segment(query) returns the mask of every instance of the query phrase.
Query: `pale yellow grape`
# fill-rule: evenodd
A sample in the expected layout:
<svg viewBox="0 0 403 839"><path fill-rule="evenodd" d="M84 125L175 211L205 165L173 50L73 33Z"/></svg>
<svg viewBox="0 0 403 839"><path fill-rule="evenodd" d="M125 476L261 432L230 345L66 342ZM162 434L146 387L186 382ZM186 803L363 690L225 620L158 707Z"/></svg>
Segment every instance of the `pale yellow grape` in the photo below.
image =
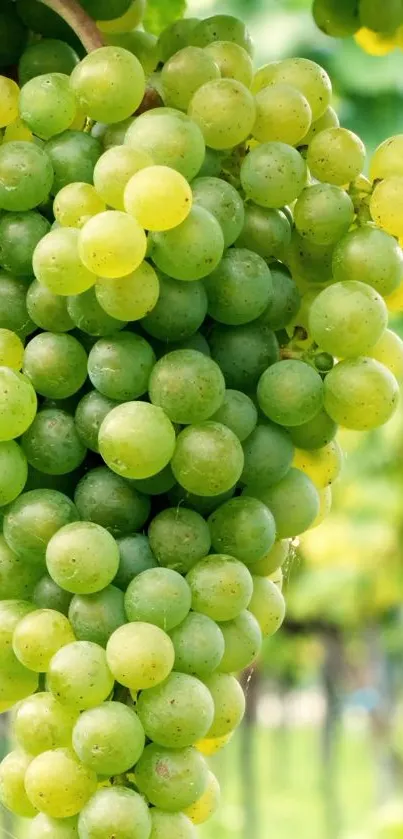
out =
<svg viewBox="0 0 403 839"><path fill-rule="evenodd" d="M53 208L55 219L62 227L67 227L80 228L93 216L106 210L106 205L103 199L99 196L94 188L91 184L78 182L69 183L59 191L54 199Z"/></svg>
<svg viewBox="0 0 403 839"><path fill-rule="evenodd" d="M25 777L25 786L28 797L33 806L49 816L56 818L65 818L77 815L97 789L97 777L95 773L80 762L72 750L66 748L47 751L34 758L28 767Z"/></svg>
<svg viewBox="0 0 403 839"><path fill-rule="evenodd" d="M319 119L312 122L310 129L300 142L300 146L309 145L314 137L323 130L330 128L339 127L339 120L336 111L329 105L326 110Z"/></svg>
<svg viewBox="0 0 403 839"><path fill-rule="evenodd" d="M141 22L144 13L145 5L145 0L132 0L132 2L125 14L120 17L109 20L105 20L97 21L97 27L104 33L116 34L129 32L137 27Z"/></svg>
<svg viewBox="0 0 403 839"><path fill-rule="evenodd" d="M388 177L381 181L376 185L370 200L370 207L371 215L376 224L387 232L394 236L399 237L403 236L403 175L399 175Z"/></svg>
<svg viewBox="0 0 403 839"><path fill-rule="evenodd" d="M95 289L97 300L106 313L119 320L128 321L136 321L146 316L154 307L158 301L160 286L158 277L153 267L144 260L135 271L121 278L110 279L104 278L99 280L96 284Z"/></svg>
<svg viewBox="0 0 403 839"><path fill-rule="evenodd" d="M221 738L229 735L238 727L242 720L245 712L246 702L245 696L241 686L235 677L229 674L221 673L215 673L204 681L213 698L215 709L214 719L211 727L205 739L217 738Z"/></svg>
<svg viewBox="0 0 403 839"><path fill-rule="evenodd" d="M361 27L354 35L354 39L359 46L368 54L374 56L384 56L396 49L397 44L396 37L396 33L388 34L374 31L366 27Z"/></svg>
<svg viewBox="0 0 403 839"><path fill-rule="evenodd" d="M53 229L41 239L35 249L33 256L33 270L37 281L57 295L72 295L79 294L89 289L95 282L95 276L81 261L78 251L79 231L74 228L64 228L58 227Z"/></svg>
<svg viewBox="0 0 403 839"><path fill-rule="evenodd" d="M89 220L79 232L78 251L81 259L86 268L94 274L103 277L116 278L124 276L134 271L141 263L145 257L147 246L147 239L144 231L133 217L123 212L110 210L98 214Z"/></svg>
<svg viewBox="0 0 403 839"><path fill-rule="evenodd" d="M8 125L5 129L3 137L3 143L16 141L33 142L34 138L32 133L28 127L19 116L13 122Z"/></svg>
<svg viewBox="0 0 403 839"><path fill-rule="evenodd" d="M370 165L370 177L372 181L403 175L403 133L391 137L382 142L375 151L372 157Z"/></svg>
<svg viewBox="0 0 403 839"><path fill-rule="evenodd" d="M369 352L369 356L380 362L392 372L398 382L403 382L403 341L396 333L391 330L387 329Z"/></svg>
<svg viewBox="0 0 403 839"><path fill-rule="evenodd" d="M305 473L312 481L318 489L322 489L332 483L339 475L342 467L343 459L343 453L337 441L333 440L327 445L321 448L309 451L300 449L295 450L294 457L292 465Z"/></svg>
<svg viewBox="0 0 403 839"><path fill-rule="evenodd" d="M272 635L280 628L285 616L285 600L279 588L274 582L267 578L256 576L253 577L253 594L247 609L254 615L260 626L263 637L268 637Z"/></svg>
<svg viewBox="0 0 403 839"><path fill-rule="evenodd" d="M313 529L319 526L325 519L329 514L331 510L332 506L332 489L330 485L318 491L320 505L318 514L313 522L310 527L309 530Z"/></svg>
<svg viewBox="0 0 403 839"><path fill-rule="evenodd" d="M141 170L131 177L125 188L124 197L124 203L126 212L135 217L141 226L148 230L157 231L168 230L177 226L186 219L191 209L192 203L192 190L185 178L178 171L166 166L151 166Z"/></svg>
<svg viewBox="0 0 403 839"><path fill-rule="evenodd" d="M220 801L220 786L216 776L209 770L207 785L205 790L201 797L183 811L195 825L199 825L205 823L215 812L218 808Z"/></svg>
<svg viewBox="0 0 403 839"><path fill-rule="evenodd" d="M309 129L312 121L312 112L308 100L298 89L287 84L278 84L274 82L257 93L255 98L256 104L256 120L252 131L253 135L259 142L278 141L286 143L293 146L298 145Z"/></svg>
<svg viewBox="0 0 403 839"><path fill-rule="evenodd" d="M46 672L52 657L63 646L75 641L73 630L67 618L58 611L50 609L40 609L30 613L21 619L14 630L13 639L13 649L16 656L23 665L34 672Z"/></svg>
<svg viewBox="0 0 403 839"><path fill-rule="evenodd" d="M132 622L119 627L111 636L107 644L106 653L109 667L116 680L132 690L141 690L155 686L167 678L173 668L175 653L172 641L164 631L155 625L142 622Z"/></svg>
<svg viewBox="0 0 403 839"><path fill-rule="evenodd" d="M224 150L233 147L246 140L252 130L256 116L256 108L253 96L247 87L234 79L225 78L207 82L198 89L190 101L188 113L192 120L198 125L202 132L207 146L217 150Z"/></svg>
<svg viewBox="0 0 403 839"><path fill-rule="evenodd" d="M253 77L253 65L251 57L245 49L237 43L229 41L214 41L204 47L204 51L212 57L219 69L222 78L232 78L240 82L249 88L251 85Z"/></svg>
<svg viewBox="0 0 403 839"><path fill-rule="evenodd" d="M233 732L229 732L231 733L219 737L211 738L205 738L197 742L195 746L203 755L207 756L211 756L215 754L226 746L233 736Z"/></svg>
<svg viewBox="0 0 403 839"><path fill-rule="evenodd" d="M312 176L320 181L340 186L349 183L359 176L365 163L366 152L364 144L356 134L344 128L334 127L322 131L313 138L307 153L307 163Z"/></svg>
<svg viewBox="0 0 403 839"><path fill-rule="evenodd" d="M50 749L67 746L71 744L73 728L78 718L78 711L63 705L56 700L49 691L34 694L18 704L13 719L13 734L21 748L25 749L30 755L35 756Z"/></svg>
<svg viewBox="0 0 403 839"><path fill-rule="evenodd" d="M99 158L95 166L93 175L94 185L97 192L109 206L119 210L124 210L124 190L130 178L140 170L153 164L152 158L146 151L125 145L116 145L108 149Z"/></svg>
<svg viewBox="0 0 403 839"><path fill-rule="evenodd" d="M399 398L399 389L397 381L390 371L383 364L369 357L359 357L344 360L335 365L325 378L324 387L324 407L331 418L337 423L347 428L360 431L375 428L385 423L393 414L397 406Z"/></svg>
<svg viewBox="0 0 403 839"><path fill-rule="evenodd" d="M324 69L315 62L305 58L287 58L280 61L272 62L259 69L255 75L251 89L256 93L271 82L290 84L297 88L307 99L311 107L313 120L316 120L322 116L330 103L332 90L330 78Z"/></svg>
<svg viewBox="0 0 403 839"><path fill-rule="evenodd" d="M13 80L7 77L0 75L0 128L8 125L15 121L18 117L19 86Z"/></svg>
<svg viewBox="0 0 403 839"><path fill-rule="evenodd" d="M24 347L20 339L16 333L4 328L0 328L0 366L6 366L18 371L21 369L23 360L24 351Z"/></svg>
<svg viewBox="0 0 403 839"><path fill-rule="evenodd" d="M37 808L32 804L27 795L24 786L24 782L25 774L30 764L32 758L24 752L15 750L9 753L4 759L0 765L0 803L5 807L15 814L24 817L32 817L37 813Z"/></svg>

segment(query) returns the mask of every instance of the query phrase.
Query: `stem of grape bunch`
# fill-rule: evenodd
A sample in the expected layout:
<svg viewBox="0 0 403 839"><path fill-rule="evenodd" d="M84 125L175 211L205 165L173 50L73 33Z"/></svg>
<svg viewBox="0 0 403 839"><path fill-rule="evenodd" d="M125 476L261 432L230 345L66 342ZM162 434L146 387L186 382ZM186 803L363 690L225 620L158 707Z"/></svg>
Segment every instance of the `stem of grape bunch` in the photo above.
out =
<svg viewBox="0 0 403 839"><path fill-rule="evenodd" d="M62 17L73 30L81 41L87 52L97 49L104 46L104 39L95 22L84 10L76 0L41 0L41 2Z"/></svg>

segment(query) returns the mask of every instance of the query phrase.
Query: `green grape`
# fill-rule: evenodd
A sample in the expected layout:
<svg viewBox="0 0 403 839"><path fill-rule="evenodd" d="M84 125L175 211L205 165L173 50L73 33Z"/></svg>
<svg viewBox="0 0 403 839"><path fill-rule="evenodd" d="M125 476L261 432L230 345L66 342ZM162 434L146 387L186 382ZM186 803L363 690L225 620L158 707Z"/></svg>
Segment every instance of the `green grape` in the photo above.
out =
<svg viewBox="0 0 403 839"><path fill-rule="evenodd" d="M222 179L214 177L199 177L192 182L193 202L209 211L216 218L220 225L224 236L225 247L232 245L241 233L244 223L245 213L242 200L235 188Z"/></svg>
<svg viewBox="0 0 403 839"><path fill-rule="evenodd" d="M290 223L285 214L280 210L261 207L248 201L245 205L245 213L244 224L236 243L237 247L249 249L267 260L282 259L287 251L291 238L291 230Z"/></svg>
<svg viewBox="0 0 403 839"><path fill-rule="evenodd" d="M156 108L144 113L134 121L127 131L124 142L130 147L149 154L156 165L168 166L178 171L190 182L197 175L202 165L205 153L205 143L201 129L188 116L177 110L170 108Z"/></svg>
<svg viewBox="0 0 403 839"><path fill-rule="evenodd" d="M148 497L139 493L129 483L106 467L101 466L87 472L77 485L74 496L74 500L81 519L99 524L108 530L115 537L123 536L135 531L141 530L149 515L150 509L150 503Z"/></svg>
<svg viewBox="0 0 403 839"><path fill-rule="evenodd" d="M101 32L110 33L128 32L133 28L138 26L141 22L144 15L145 7L144 0L131 0L127 9L123 14L121 5L118 16L111 19L97 21L97 25ZM103 5L104 11L110 12L105 2Z"/></svg>
<svg viewBox="0 0 403 839"><path fill-rule="evenodd" d="M331 441L329 444L317 450L306 450L297 449L294 456L293 465L310 477L315 486L319 489L323 489L333 482L339 476L343 463L343 453L337 441Z"/></svg>
<svg viewBox="0 0 403 839"><path fill-rule="evenodd" d="M18 701L27 697L35 693L38 689L39 682L38 678L38 674L25 668L16 658L13 653L8 652L8 655L2 654L2 676L0 684L0 707L2 712L11 709Z"/></svg>
<svg viewBox="0 0 403 839"><path fill-rule="evenodd" d="M189 492L204 496L211 496L218 495L233 487L241 475L244 460L242 448L238 439L230 429L219 423L209 421L185 428L178 436L172 460L172 471L177 481Z"/></svg>
<svg viewBox="0 0 403 839"><path fill-rule="evenodd" d="M256 486L267 486L276 483L287 474L292 462L294 451L292 439L285 429L273 423L258 424L244 443L244 467L241 478L242 482Z"/></svg>
<svg viewBox="0 0 403 839"><path fill-rule="evenodd" d="M256 117L256 108L254 98L246 86L233 78L224 78L206 82L195 92L189 104L188 113L191 118L201 129L207 146L220 150L232 148L245 141L252 131Z"/></svg>
<svg viewBox="0 0 403 839"><path fill-rule="evenodd" d="M386 328L388 317L386 305L381 296L369 285L355 281L348 281L336 283L321 291L312 304L309 316L309 324L312 337L322 350L338 357L353 357L367 353L379 339Z"/></svg>
<svg viewBox="0 0 403 839"><path fill-rule="evenodd" d="M267 307L260 317L259 322L270 329L277 331L286 327L295 317L299 310L301 302L300 294L297 286L287 269L280 263L270 265L270 269L272 280L272 293Z"/></svg>
<svg viewBox="0 0 403 839"><path fill-rule="evenodd" d="M330 78L324 69L317 63L305 58L287 58L280 61L270 63L259 69L255 75L252 88L256 93L274 81L277 84L282 83L293 86L303 94L311 107L313 121L321 117L330 103L332 91Z"/></svg>
<svg viewBox="0 0 403 839"><path fill-rule="evenodd" d="M105 151L114 146L123 144L127 130L134 121L135 117L132 116L127 119L119 122L108 125L101 123L95 123L90 134L99 140L100 140Z"/></svg>
<svg viewBox="0 0 403 839"><path fill-rule="evenodd" d="M21 751L11 751L3 760L0 766L0 801L2 805L16 815L24 817L32 817L37 814L37 810L28 797L24 787L24 777L32 758L28 755Z"/></svg>
<svg viewBox="0 0 403 839"><path fill-rule="evenodd" d="M10 211L24 211L32 209L46 200L52 185L53 175L52 164L44 150L34 143L21 141L15 141L0 145L0 208Z"/></svg>
<svg viewBox="0 0 403 839"><path fill-rule="evenodd" d="M276 337L273 332L258 323L254 322L238 327L227 327L220 324L214 326L209 336L209 342L212 358L217 362L223 373L228 387L250 392L255 388L260 377L267 367L279 360L279 347Z"/></svg>
<svg viewBox="0 0 403 839"><path fill-rule="evenodd" d="M116 407L116 402L103 395L96 390L92 390L81 399L77 406L75 414L75 424L77 433L83 444L92 451L99 452L98 441L98 433L103 420L112 408Z"/></svg>
<svg viewBox="0 0 403 839"><path fill-rule="evenodd" d="M217 14L199 21L190 34L191 42L201 47L205 47L214 42L219 41L227 41L235 43L242 47L251 55L253 55L253 44L249 33L243 21L233 16L221 14Z"/></svg>
<svg viewBox="0 0 403 839"><path fill-rule="evenodd" d="M339 120L336 111L330 106L328 106L320 118L312 122L310 129L300 142L299 146L309 146L315 136L322 131L329 128L339 128ZM346 1L350 4L350 0Z"/></svg>
<svg viewBox="0 0 403 839"><path fill-rule="evenodd" d="M158 39L158 51L162 62L165 62L174 54L185 47L188 46L191 34L199 22L198 18L187 18L176 20L163 29Z"/></svg>
<svg viewBox="0 0 403 839"><path fill-rule="evenodd" d="M211 675L218 668L224 653L224 641L221 629L213 620L206 615L196 612L190 612L183 622L174 628L170 633L175 652L174 670L204 679Z"/></svg>
<svg viewBox="0 0 403 839"><path fill-rule="evenodd" d="M400 25L402 20L402 10L400 0L387 0L383 4L381 9L378 3L373 0L359 0L359 20L361 25L378 32L388 32L392 31Z"/></svg>
<svg viewBox="0 0 403 839"><path fill-rule="evenodd" d="M170 57L163 66L161 74L161 82L164 102L167 106L181 110L186 111L193 95L203 84L220 78L220 71L214 58L202 49L192 46L186 46Z"/></svg>
<svg viewBox="0 0 403 839"><path fill-rule="evenodd" d="M392 176L386 178L376 184L371 197L370 204L370 210L372 218L376 223L380 227L392 236L401 237L403 233L403 207L401 195L401 190L403 182L403 176Z"/></svg>
<svg viewBox="0 0 403 839"><path fill-rule="evenodd" d="M13 552L6 542L3 536L0 534L0 600L31 598L34 590L35 585L41 575L41 570L36 567L25 562Z"/></svg>
<svg viewBox="0 0 403 839"><path fill-rule="evenodd" d="M222 163L225 153L207 147L205 150L205 155L204 160L199 172L199 177L219 177L221 173Z"/></svg>
<svg viewBox="0 0 403 839"><path fill-rule="evenodd" d="M106 209L106 204L96 192L93 186L84 182L69 183L59 191L56 196L53 203L53 210L55 218L59 225L65 227L70 227L81 228L88 219L94 215Z"/></svg>
<svg viewBox="0 0 403 839"><path fill-rule="evenodd" d="M332 282L332 262L334 245L324 244L320 244L300 235L294 227L291 236L291 241L289 249L287 250L286 261L295 283L301 283L303 289L309 284L319 283L322 284ZM301 307L309 300L309 293L304 295ZM317 291L313 289L312 294L316 295ZM301 318L301 310L297 315Z"/></svg>
<svg viewBox="0 0 403 839"><path fill-rule="evenodd" d="M387 367L372 358L361 358L348 359L339 363L326 375L324 391L324 406L327 412L334 421L347 428L358 430L366 430L377 427L385 423L393 414L397 406L399 389L395 378Z"/></svg>
<svg viewBox="0 0 403 839"><path fill-rule="evenodd" d="M68 615L69 606L72 598L72 594L64 590L57 585L48 574L44 574L36 585L31 599L37 608L42 608L55 609L65 615Z"/></svg>
<svg viewBox="0 0 403 839"><path fill-rule="evenodd" d="M355 34L360 27L360 23L357 4L352 4L350 0L314 0L312 10L313 17L316 24L324 33L332 37L341 38L348 37Z"/></svg>
<svg viewBox="0 0 403 839"><path fill-rule="evenodd" d="M97 20L103 21L104 20L109 21L122 16L129 10L132 0L105 0L81 0L81 4L85 10L89 15ZM132 25L138 25L136 23Z"/></svg>
<svg viewBox="0 0 403 839"><path fill-rule="evenodd" d="M19 56L25 47L28 34L19 17L14 10L16 7L9 5L0 11L0 67L7 67L14 63L18 62Z"/></svg>
<svg viewBox="0 0 403 839"><path fill-rule="evenodd" d="M276 523L277 538L282 539L299 535L309 528L315 519L319 511L319 497L318 492L310 478L298 469L291 468L284 477L273 486L258 488L252 485L245 488L244 493L263 501L272 513Z"/></svg>
<svg viewBox="0 0 403 839"><path fill-rule="evenodd" d="M46 549L46 561L49 574L59 586L75 594L91 594L102 590L113 580L118 568L119 560L118 548L114 538L106 529L92 522L73 522L60 528L51 538ZM94 556L98 558L94 565Z"/></svg>
<svg viewBox="0 0 403 839"><path fill-rule="evenodd" d="M173 813L180 811L194 803L204 791L208 776L207 764L202 756L196 749L189 747L182 749L168 749L153 743L146 747L136 767L136 782L140 792L146 795L151 804Z"/></svg>
<svg viewBox="0 0 403 839"><path fill-rule="evenodd" d="M274 81L256 94L256 119L252 130L253 135L260 143L273 142L287 143L291 146L299 145L311 126L312 116L311 108L307 99L297 88L290 85Z"/></svg>
<svg viewBox="0 0 403 839"><path fill-rule="evenodd" d="M103 278L96 283L95 290L97 300L104 311L112 318L116 318L121 321L134 321L146 317L155 307L159 298L160 284L158 276L152 266L144 260L139 267L132 273L122 278L109 279Z"/></svg>
<svg viewBox="0 0 403 839"><path fill-rule="evenodd" d="M238 438L242 442L250 435L256 426L258 414L254 402L247 395L242 392L237 390L227 389L224 396L224 400L221 406L211 418L214 421L227 426Z"/></svg>
<svg viewBox="0 0 403 839"><path fill-rule="evenodd" d="M231 556L249 565L261 559L273 546L275 539L275 522L270 512L265 505L255 499L243 497L229 500L212 513L208 520L213 548L217 551Z"/></svg>
<svg viewBox="0 0 403 839"><path fill-rule="evenodd" d="M150 839L196 839L196 835L194 827L191 821L185 814L180 812L172 813L157 809L157 808L150 809L151 821L151 832Z"/></svg>
<svg viewBox="0 0 403 839"><path fill-rule="evenodd" d="M84 264L79 255L79 231L74 228L54 228L42 238L36 247L33 256L33 269L36 279L51 292L60 295L80 294L95 284L95 276Z"/></svg>
<svg viewBox="0 0 403 839"><path fill-rule="evenodd" d="M211 541L208 526L200 514L195 511L178 506L162 510L151 522L148 533L152 554L157 559L159 564L178 572L185 573L200 559L207 555L211 545Z"/></svg>
<svg viewBox="0 0 403 839"><path fill-rule="evenodd" d="M26 482L28 473L27 462L24 453L18 444L14 440L0 442L0 507L10 503L22 492Z"/></svg>
<svg viewBox="0 0 403 839"><path fill-rule="evenodd" d="M141 492L153 496L165 495L176 483L176 482L169 464L154 476L140 480L131 480L131 485Z"/></svg>
<svg viewBox="0 0 403 839"><path fill-rule="evenodd" d="M174 649L170 638L163 630L152 624L140 622L126 624L118 628L109 639L106 650L108 664L115 678L118 682L134 691L146 689L153 687L166 679L173 668L174 660Z"/></svg>
<svg viewBox="0 0 403 839"><path fill-rule="evenodd" d="M274 364L265 371L259 381L257 393L259 404L263 412L274 422L288 426L299 425L311 419L321 409L323 402L323 382L318 372L309 364L299 360L287 359Z"/></svg>
<svg viewBox="0 0 403 839"><path fill-rule="evenodd" d="M19 85L24 85L33 78L43 74L57 73L69 75L79 60L76 52L69 44L61 40L44 38L29 45L20 56L18 67Z"/></svg>
<svg viewBox="0 0 403 839"><path fill-rule="evenodd" d="M67 310L67 299L51 291L45 286L34 279L27 291L26 298L26 304L28 313L33 322L39 327L45 331L62 333L73 329L74 325Z"/></svg>
<svg viewBox="0 0 403 839"><path fill-rule="evenodd" d="M20 373L4 366L0 370L0 442L7 441L20 436L30 426L34 419L37 407L37 401L35 392L30 381Z"/></svg>
<svg viewBox="0 0 403 839"><path fill-rule="evenodd" d="M32 211L5 214L0 220L0 263L5 270L9 271L16 276L29 276L32 272L32 257L36 246L40 240L50 229L50 223L38 211Z"/></svg>
<svg viewBox="0 0 403 839"><path fill-rule="evenodd" d="M8 509L5 516L3 526L4 536L10 548L24 561L34 564L38 564L43 567L47 545L50 539L61 527L78 519L78 512L72 501L65 495L57 490L49 489L36 489L22 494Z"/></svg>
<svg viewBox="0 0 403 839"><path fill-rule="evenodd" d="M277 585L267 578L257 576L253 578L253 593L248 609L256 619L259 625L264 638L273 635L279 628L284 620L285 612L285 603L284 598Z"/></svg>
<svg viewBox="0 0 403 839"><path fill-rule="evenodd" d="M73 182L81 182L92 183L94 167L102 152L102 145L97 139L86 133L75 130L66 130L46 143L45 151L52 164L54 175L50 192L55 195L66 185Z"/></svg>
<svg viewBox="0 0 403 839"><path fill-rule="evenodd" d="M146 392L151 372L155 363L155 355L150 344L139 335L129 332L125 332L108 338L103 338L95 343L89 355L88 362L88 374L92 384L101 394L116 401L126 401L138 398Z"/></svg>
<svg viewBox="0 0 403 839"><path fill-rule="evenodd" d="M253 564L253 577L259 576L266 577L275 572L285 563L289 556L290 552L290 539L277 540L271 550L259 561Z"/></svg>
<svg viewBox="0 0 403 839"><path fill-rule="evenodd" d="M205 682L213 698L215 709L214 719L211 727L208 733L208 738L215 738L222 737L231 733L234 729L238 727L242 720L245 712L245 697L241 686L234 676L224 673L214 673Z"/></svg>
<svg viewBox="0 0 403 839"><path fill-rule="evenodd" d="M0 366L4 366L19 371L22 366L24 351L24 347L22 341L16 333L8 329L0 328Z"/></svg>
<svg viewBox="0 0 403 839"><path fill-rule="evenodd" d="M262 643L262 633L258 621L250 611L244 610L234 620L219 624L224 637L225 649L224 654L218 669L220 672L227 673L239 672L252 664L256 659L261 649Z"/></svg>
<svg viewBox="0 0 403 839"><path fill-rule="evenodd" d="M90 641L105 647L110 636L117 628L126 622L123 593L113 585L109 585L101 591L93 594L81 595L74 595L69 606L68 616L77 640Z"/></svg>
<svg viewBox="0 0 403 839"><path fill-rule="evenodd" d="M169 499L171 503L176 505L176 511L183 506L197 512L202 516L207 516L216 509L223 503L231 498L235 494L236 484L228 490L215 496L202 496L188 492L177 483L168 494Z"/></svg>
<svg viewBox="0 0 403 839"><path fill-rule="evenodd" d="M218 67L222 78L231 78L240 82L248 88L250 88L253 77L253 64L250 56L246 49L238 44L228 40L218 40L209 44L204 48L204 52L212 58Z"/></svg>
<svg viewBox="0 0 403 839"><path fill-rule="evenodd" d="M205 790L201 797L190 807L186 808L184 812L194 825L202 824L212 817L219 805L220 799L220 787L217 779L214 774L210 771L208 777L208 782Z"/></svg>
<svg viewBox="0 0 403 839"><path fill-rule="evenodd" d="M95 189L108 205L119 210L124 210L124 190L131 177L139 171L153 164L151 156L144 151L125 145L114 145L103 153L96 163L93 173Z"/></svg>
<svg viewBox="0 0 403 839"><path fill-rule="evenodd" d="M183 283L158 272L159 288L159 297L151 312L143 319L141 324L144 330L153 337L166 342L180 341L188 338L193 335L202 324L207 312L207 297L204 285L200 282Z"/></svg>
<svg viewBox="0 0 403 839"><path fill-rule="evenodd" d="M309 145L307 156L307 162L312 176L318 180L341 186L351 182L361 173L365 162L365 146L357 135L347 129L339 127L334 127L323 130L314 137Z"/></svg>
<svg viewBox="0 0 403 839"><path fill-rule="evenodd" d="M31 803L45 814L54 818L67 818L77 814L96 790L97 782L96 774L79 762L72 750L66 748L53 750L49 750L35 757L29 765L25 775L25 786L28 797Z"/></svg>
<svg viewBox="0 0 403 839"><path fill-rule="evenodd" d="M98 437L101 455L111 470L124 477L139 479L150 477L161 471L171 460L175 447L175 432L172 424L162 409L144 402L128 402L111 410L102 422Z"/></svg>
<svg viewBox="0 0 403 839"><path fill-rule="evenodd" d="M209 556L201 560L191 569L186 578L190 586L192 594L192 609L196 612L200 612L217 621L226 621L231 620L238 616L243 609L247 608L252 592L252 579L249 571L243 563L231 556L218 554Z"/></svg>
<svg viewBox="0 0 403 839"><path fill-rule="evenodd" d="M64 411L56 408L50 408L39 411L29 428L22 436L21 444L29 464L40 471L50 475L63 475L73 471L82 463L86 455L86 450L77 434L73 417Z"/></svg>
<svg viewBox="0 0 403 839"><path fill-rule="evenodd" d="M143 797L136 792L123 786L115 786L111 788L99 789L86 805L79 816L79 836L83 839L107 839L111 836L122 839L131 835L139 839L148 839L150 832L151 818L149 809Z"/></svg>
<svg viewBox="0 0 403 839"><path fill-rule="evenodd" d="M145 89L145 81L144 72L138 59L132 54L123 48L115 46L105 46L91 52L73 69L70 79L72 89L77 97L79 105L90 118L107 123L115 123L125 119L135 112L142 100Z"/></svg>
<svg viewBox="0 0 403 839"><path fill-rule="evenodd" d="M402 159L401 156L403 145L403 134L397 134L383 141L376 149L371 159L370 166L370 177L372 181L382 180L383 179L403 175Z"/></svg>
<svg viewBox="0 0 403 839"><path fill-rule="evenodd" d="M193 676L182 673L174 672L162 684L141 693L137 705L137 710L145 732L148 738L158 745L174 749L181 749L192 745L204 736L210 728L213 720L214 712L214 706L212 698L204 684Z"/></svg>
<svg viewBox="0 0 403 839"><path fill-rule="evenodd" d="M219 223L213 215L202 207L195 203L186 219L174 229L161 232L155 232L150 235L152 246L152 259L159 269L178 280L194 281L205 277L213 271L219 263L222 257L224 248L224 237Z"/></svg>
<svg viewBox="0 0 403 839"><path fill-rule="evenodd" d="M139 61L144 71L146 77L150 76L156 69L160 59L158 48L158 39L154 34L138 29L133 29L130 31L119 33L108 34L107 39L109 44L122 47L132 53Z"/></svg>
<svg viewBox="0 0 403 839"><path fill-rule="evenodd" d="M13 720L13 733L20 747L34 757L42 752L62 747L68 747L71 743L73 728L77 719L78 713L62 705L49 692L41 692L25 699L17 706Z"/></svg>
<svg viewBox="0 0 403 839"><path fill-rule="evenodd" d="M67 310L69 315L75 326L87 334L94 336L101 336L110 335L122 329L126 325L125 321L115 319L104 310L100 305L95 293L95 289L93 285L91 288L80 294L68 297Z"/></svg>
<svg viewBox="0 0 403 839"><path fill-rule="evenodd" d="M177 226L186 219L191 209L192 197L191 189L185 178L176 170L166 166L148 166L132 176L125 187L124 196L124 203L126 211L135 218L146 229L150 231L162 231L169 230Z"/></svg>
<svg viewBox="0 0 403 839"><path fill-rule="evenodd" d="M151 373L148 387L151 402L163 409L171 421L183 424L196 423L207 419L219 408L223 401L225 390L225 380L217 364L208 357L197 351L185 349L167 353L156 364Z"/></svg>
<svg viewBox="0 0 403 839"><path fill-rule="evenodd" d="M107 210L89 219L79 233L78 248L80 259L89 271L102 277L117 278L133 272L141 263L146 253L147 241L144 231L135 219L124 212Z"/></svg>
<svg viewBox="0 0 403 839"><path fill-rule="evenodd" d="M151 568L140 573L130 582L126 592L124 602L126 614L129 621L140 621L158 626L168 632L184 620L189 612L191 604L191 593L189 587L183 577L176 571L169 568Z"/></svg>
<svg viewBox="0 0 403 839"><path fill-rule="evenodd" d="M83 385L87 376L87 356L82 346L77 339L70 335L47 332L43 332L30 340L25 349L24 357L23 372L32 383L37 393L52 399L64 399L76 393Z"/></svg>
<svg viewBox="0 0 403 839"><path fill-rule="evenodd" d="M205 283L208 300L208 313L218 322L233 326L242 325L254 320L262 314L269 303L272 293L272 280L270 271L264 259L252 251L240 248L232 248L226 253L220 263L210 274Z"/></svg>
<svg viewBox="0 0 403 839"><path fill-rule="evenodd" d="M144 731L138 716L132 709L121 703L115 701L105 703L82 713L74 726L73 737L73 747L79 759L88 767L99 775L112 776L128 771L138 760L143 752L145 741Z"/></svg>
<svg viewBox="0 0 403 839"><path fill-rule="evenodd" d="M43 139L47 140L69 128L75 119L77 108L77 101L74 93L70 87L68 75L62 73L54 72L36 76L24 84L21 90L19 104L20 117L35 135Z"/></svg>
<svg viewBox="0 0 403 839"><path fill-rule="evenodd" d="M20 620L14 631L13 638L13 650L18 659L25 667L36 672L46 672L52 657L61 647L75 640L73 630L67 618L56 611L48 609L41 609L30 613Z"/></svg>
<svg viewBox="0 0 403 839"><path fill-rule="evenodd" d="M9 599L0 601L0 659L2 664L12 665L14 659L16 664L16 669L19 669L19 662L15 660L12 650L12 639L14 631L18 623L25 615L34 610L35 607L29 602L22 600Z"/></svg>
<svg viewBox="0 0 403 839"><path fill-rule="evenodd" d="M75 710L80 711L95 707L108 698L114 686L114 678L108 666L105 651L96 643L85 641L76 641L61 648L52 658L47 675L47 687L57 700Z"/></svg>
<svg viewBox="0 0 403 839"><path fill-rule="evenodd" d="M337 432L338 426L322 408L312 419L300 425L288 428L291 439L296 447L308 450L318 449L330 443L334 438ZM253 483L253 479L249 482Z"/></svg>
<svg viewBox="0 0 403 839"><path fill-rule="evenodd" d="M294 207L294 217L297 230L300 235L307 238L312 243L320 245L334 245L347 233L354 218L354 208L350 197L344 190L331 184L316 184L303 190Z"/></svg>
<svg viewBox="0 0 403 839"><path fill-rule="evenodd" d="M307 171L305 162L297 150L285 143L272 142L264 143L250 151L242 163L240 173L241 183L248 199L261 206L267 208L279 209L295 200L301 193L306 183Z"/></svg>
<svg viewBox="0 0 403 839"><path fill-rule="evenodd" d="M370 357L383 364L395 377L399 383L403 381L403 342L399 336L391 330L386 329L380 338L370 351Z"/></svg>
<svg viewBox="0 0 403 839"><path fill-rule="evenodd" d="M336 282L356 281L370 285L381 295L388 295L396 289L400 283L403 275L403 253L394 237L370 224L366 224L351 231L337 243L333 256L333 275Z"/></svg>
<svg viewBox="0 0 403 839"><path fill-rule="evenodd" d="M65 819L54 819L41 812L30 822L27 835L28 839L78 839L78 826L77 818L73 817Z"/></svg>

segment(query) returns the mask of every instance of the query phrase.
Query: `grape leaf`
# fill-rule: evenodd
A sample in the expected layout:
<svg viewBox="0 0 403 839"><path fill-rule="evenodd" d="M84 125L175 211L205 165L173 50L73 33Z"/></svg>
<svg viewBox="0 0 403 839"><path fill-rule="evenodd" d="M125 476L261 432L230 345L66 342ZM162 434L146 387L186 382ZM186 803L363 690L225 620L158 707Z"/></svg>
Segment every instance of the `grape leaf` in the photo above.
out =
<svg viewBox="0 0 403 839"><path fill-rule="evenodd" d="M186 9L186 0L148 0L144 17L143 22L144 29L158 36L162 30L175 20L184 16Z"/></svg>

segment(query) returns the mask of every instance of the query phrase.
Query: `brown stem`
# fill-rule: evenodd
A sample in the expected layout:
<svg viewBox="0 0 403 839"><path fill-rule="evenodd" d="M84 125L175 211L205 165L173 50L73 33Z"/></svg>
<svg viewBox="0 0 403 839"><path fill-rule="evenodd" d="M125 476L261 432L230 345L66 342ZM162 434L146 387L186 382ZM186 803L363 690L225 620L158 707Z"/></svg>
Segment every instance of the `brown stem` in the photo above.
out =
<svg viewBox="0 0 403 839"><path fill-rule="evenodd" d="M81 41L87 52L97 49L104 46L104 38L94 22L86 13L76 0L41 0L41 2L62 17L73 30Z"/></svg>

